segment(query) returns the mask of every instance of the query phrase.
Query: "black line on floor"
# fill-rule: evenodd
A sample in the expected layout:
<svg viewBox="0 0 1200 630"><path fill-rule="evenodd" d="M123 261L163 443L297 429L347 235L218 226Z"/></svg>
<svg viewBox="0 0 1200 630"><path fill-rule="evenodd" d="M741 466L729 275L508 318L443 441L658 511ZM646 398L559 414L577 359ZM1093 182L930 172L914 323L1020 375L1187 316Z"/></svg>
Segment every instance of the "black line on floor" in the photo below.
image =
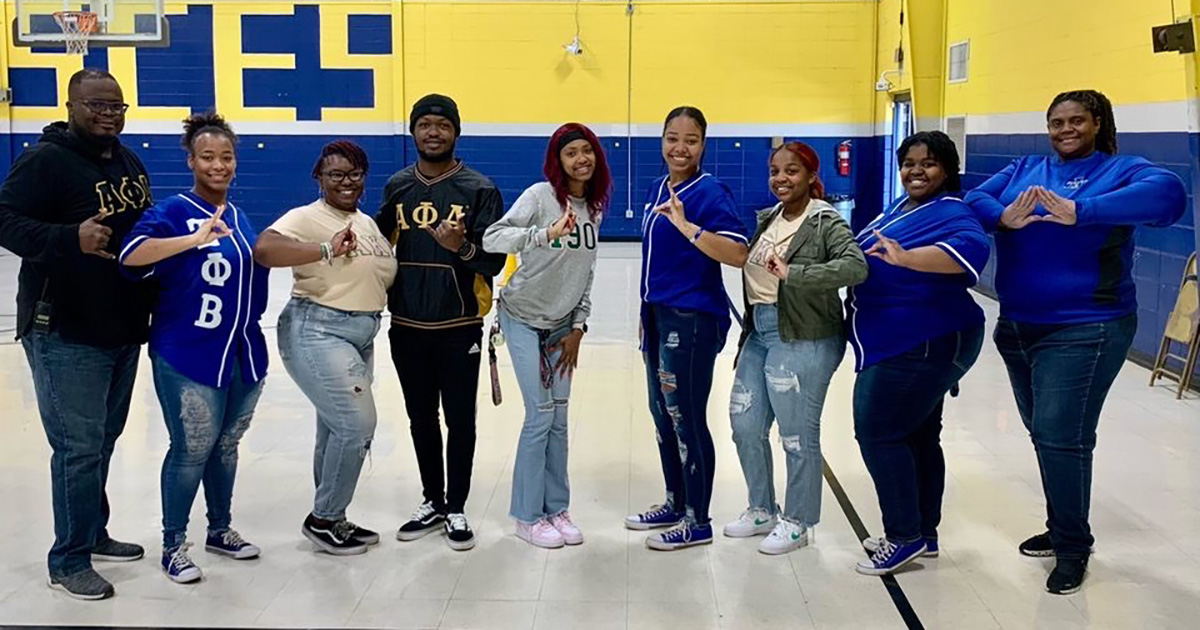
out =
<svg viewBox="0 0 1200 630"><path fill-rule="evenodd" d="M869 533L841 484L826 460L822 456L823 470L824 476L860 543L868 537ZM885 575L880 577L892 600L898 612L909 630L925 630L911 604L894 575Z"/></svg>

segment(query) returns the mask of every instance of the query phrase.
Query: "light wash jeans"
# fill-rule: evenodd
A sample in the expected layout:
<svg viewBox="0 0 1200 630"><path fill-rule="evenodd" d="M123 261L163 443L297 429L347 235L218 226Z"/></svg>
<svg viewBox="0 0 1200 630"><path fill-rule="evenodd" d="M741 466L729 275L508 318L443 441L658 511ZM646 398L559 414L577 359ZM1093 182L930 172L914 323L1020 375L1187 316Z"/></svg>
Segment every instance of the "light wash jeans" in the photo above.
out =
<svg viewBox="0 0 1200 630"><path fill-rule="evenodd" d="M772 420L777 421L786 458L787 476L784 516L810 528L820 521L822 489L822 457L820 445L820 419L829 383L844 355L845 341L841 336L812 340L782 341L778 328L778 309L776 305L756 305L753 310L754 328L741 350L730 405L733 436L749 492L749 507L762 509L772 514L778 513L773 477L773 460L769 437Z"/></svg>
<svg viewBox="0 0 1200 630"><path fill-rule="evenodd" d="M568 447L568 404L572 377L560 375L554 367L562 352L548 352L546 358L551 373L549 389L543 383L541 346L554 344L571 331L571 321L553 331L544 331L531 327L501 309L498 316L512 360L525 408L525 418L519 440L514 466L510 515L519 521L529 523L564 512L568 509L570 496L567 465Z"/></svg>
<svg viewBox="0 0 1200 630"><path fill-rule="evenodd" d="M213 535L230 529L233 489L237 470L239 445L251 422L264 382L243 383L240 367L236 361L228 388L216 388L194 381L176 370L158 354L150 352L154 383L170 438L170 446L162 466L160 483L163 509L163 549L170 552L185 543L190 514L199 486L203 483L207 508L208 532Z"/></svg>
<svg viewBox="0 0 1200 630"><path fill-rule="evenodd" d="M345 519L346 509L352 501L363 463L369 451L377 423L377 413L372 391L374 339L380 327L380 313L343 311L325 307L304 298L292 298L281 314L278 327L278 336L281 359L288 373L314 405L317 412L317 432L314 459L314 479L316 490L312 514L319 519L337 521Z"/></svg>

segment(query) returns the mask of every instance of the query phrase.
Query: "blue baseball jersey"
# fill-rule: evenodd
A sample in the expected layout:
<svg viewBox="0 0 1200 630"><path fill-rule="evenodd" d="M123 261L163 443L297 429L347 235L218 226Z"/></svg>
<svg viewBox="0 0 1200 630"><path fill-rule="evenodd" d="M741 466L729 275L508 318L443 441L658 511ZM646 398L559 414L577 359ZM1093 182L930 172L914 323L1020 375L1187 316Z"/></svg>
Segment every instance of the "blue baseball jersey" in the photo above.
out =
<svg viewBox="0 0 1200 630"><path fill-rule="evenodd" d="M967 290L976 284L990 254L989 240L975 215L961 199L943 194L909 211L902 211L909 198L899 198L857 235L856 241L865 252L877 243L876 229L908 250L926 246L938 247L963 267L964 273L948 274L922 272L890 264L874 256L867 256L869 275L865 282L847 290L848 336L856 353L856 372L881 361L900 354L925 341L947 334L984 325L984 314Z"/></svg>
<svg viewBox="0 0 1200 630"><path fill-rule="evenodd" d="M1076 224L1069 226L1048 222L1035 222L1017 230L997 230L995 236L997 255L996 287L1002 317L1022 322L1056 324L1077 324L1117 319L1137 311L1136 290L1132 274L1135 225L1167 226L1179 220L1189 205L1183 181L1175 174L1138 156L1109 155L1098 151L1083 159L1063 160L1057 156L1030 156L1017 160L964 197L987 230L995 230L1003 212L1024 191L1036 184L1075 202ZM1045 215L1046 211L1039 205L1034 214Z"/></svg>
<svg viewBox="0 0 1200 630"><path fill-rule="evenodd" d="M729 302L722 279L721 264L705 254L691 242L664 216L653 209L669 201L668 175L655 180L647 193L643 221L642 259L640 295L643 305L656 305L711 313L722 320L722 331L727 331L730 324ZM688 220L708 232L749 245L745 226L738 215L735 201L728 187L710 174L701 172L676 186L675 191L681 202Z"/></svg>
<svg viewBox="0 0 1200 630"><path fill-rule="evenodd" d="M243 380L253 384L265 376L268 362L266 343L259 323L267 304L269 270L253 262L253 248L258 235L243 211L230 202L221 217L232 233L209 244L180 253L148 267L129 268L141 277L156 280L160 291L151 319L149 347L184 376L209 387L224 388L229 385L235 360L239 365ZM145 239L183 236L192 233L216 212L216 208L193 193L189 192L167 198L145 212L124 241L119 259L123 262Z"/></svg>

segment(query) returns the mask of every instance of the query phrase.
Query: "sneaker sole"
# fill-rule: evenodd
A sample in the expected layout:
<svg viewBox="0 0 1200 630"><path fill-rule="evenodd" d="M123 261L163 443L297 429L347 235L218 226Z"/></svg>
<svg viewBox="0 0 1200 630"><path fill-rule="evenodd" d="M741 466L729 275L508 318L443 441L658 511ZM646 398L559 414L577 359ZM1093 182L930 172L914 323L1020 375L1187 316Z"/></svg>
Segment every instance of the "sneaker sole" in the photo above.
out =
<svg viewBox="0 0 1200 630"><path fill-rule="evenodd" d="M563 538L565 545L570 546L577 546L583 544L584 540L582 536L575 538L567 538L565 535Z"/></svg>
<svg viewBox="0 0 1200 630"><path fill-rule="evenodd" d="M466 551L475 547L476 543L475 539L473 537L470 541L460 542L453 541L447 538L447 544L452 550L459 551Z"/></svg>
<svg viewBox="0 0 1200 630"><path fill-rule="evenodd" d="M1076 593L1081 590L1083 584L1081 584L1072 588L1058 591L1051 590L1047 587L1047 592L1052 594L1061 595L1070 595Z"/></svg>
<svg viewBox="0 0 1200 630"><path fill-rule="evenodd" d="M201 573L193 577L188 578L184 578L170 575L164 568L163 570L164 575L171 581L177 584L188 584L198 582L203 579L203 574Z"/></svg>
<svg viewBox="0 0 1200 630"><path fill-rule="evenodd" d="M1057 553L1053 550L1043 551L1030 551L1022 549L1018 549L1020 554L1027 557L1038 558L1054 557Z"/></svg>
<svg viewBox="0 0 1200 630"><path fill-rule="evenodd" d="M96 595L88 595L76 593L69 590L62 584L54 582L52 578L47 578L47 585L52 589L62 592L75 599L86 601L96 601L111 598L114 594L112 591Z"/></svg>
<svg viewBox="0 0 1200 630"><path fill-rule="evenodd" d="M91 560L99 562L112 562L117 563L132 562L140 560L146 556L144 552L135 556L120 556L97 554L91 554Z"/></svg>
<svg viewBox="0 0 1200 630"><path fill-rule="evenodd" d="M861 565L856 565L856 571L861 574L872 576L881 576L893 574L911 563L920 559L923 554L914 554L913 556L898 564L897 565L887 569L866 568Z"/></svg>
<svg viewBox="0 0 1200 630"><path fill-rule="evenodd" d="M556 544L543 544L532 540L532 537L525 537L518 533L515 534L517 538L535 547L546 549L556 549L564 547L567 543L563 540L561 540Z"/></svg>
<svg viewBox="0 0 1200 630"><path fill-rule="evenodd" d="M624 524L627 529L638 531L644 531L674 527L679 521L666 522L662 523L652 523L633 522L625 519Z"/></svg>
<svg viewBox="0 0 1200 630"><path fill-rule="evenodd" d="M745 538L749 538L771 534L776 524L770 524L769 526L765 525L748 533L740 533L730 532L727 528L723 528L722 532L725 537L737 539Z"/></svg>
<svg viewBox="0 0 1200 630"><path fill-rule="evenodd" d="M363 537L354 537L355 540L369 546L376 545L380 543L381 537L377 534L373 536Z"/></svg>
<svg viewBox="0 0 1200 630"><path fill-rule="evenodd" d="M315 545L322 552L337 556L348 556L365 554L368 546L364 545L358 547L344 548L334 547L323 541L306 529L302 527L301 531L303 536Z"/></svg>
<svg viewBox="0 0 1200 630"><path fill-rule="evenodd" d="M651 539L647 539L645 543L648 548L657 551L671 551L712 544L712 538L702 541L697 541L682 543L664 543Z"/></svg>
<svg viewBox="0 0 1200 630"><path fill-rule="evenodd" d="M237 560L253 559L259 557L261 553L260 549L253 550L252 552L241 551L237 552L233 552L217 547L206 545L205 548L206 552L231 558Z"/></svg>
<svg viewBox="0 0 1200 630"><path fill-rule="evenodd" d="M400 541L411 542L422 538L432 533L440 531L444 531L444 521L440 520L420 530L406 532L397 530L396 539Z"/></svg>
<svg viewBox="0 0 1200 630"><path fill-rule="evenodd" d="M770 556L787 554L807 546L809 543L807 539L803 540L804 541L789 544L787 547L778 549L768 549L760 545L758 548L759 553Z"/></svg>

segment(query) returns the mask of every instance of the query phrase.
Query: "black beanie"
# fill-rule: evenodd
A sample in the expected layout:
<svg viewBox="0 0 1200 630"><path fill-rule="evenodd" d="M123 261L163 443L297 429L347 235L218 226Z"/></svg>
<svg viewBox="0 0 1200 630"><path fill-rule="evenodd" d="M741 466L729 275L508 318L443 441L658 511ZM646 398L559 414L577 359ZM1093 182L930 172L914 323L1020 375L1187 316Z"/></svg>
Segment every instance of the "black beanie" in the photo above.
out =
<svg viewBox="0 0 1200 630"><path fill-rule="evenodd" d="M419 118L426 115L438 115L448 118L453 124L456 136L461 135L461 124L457 104L450 97L438 94L430 94L421 98L414 105L410 117L410 133L412 133Z"/></svg>

